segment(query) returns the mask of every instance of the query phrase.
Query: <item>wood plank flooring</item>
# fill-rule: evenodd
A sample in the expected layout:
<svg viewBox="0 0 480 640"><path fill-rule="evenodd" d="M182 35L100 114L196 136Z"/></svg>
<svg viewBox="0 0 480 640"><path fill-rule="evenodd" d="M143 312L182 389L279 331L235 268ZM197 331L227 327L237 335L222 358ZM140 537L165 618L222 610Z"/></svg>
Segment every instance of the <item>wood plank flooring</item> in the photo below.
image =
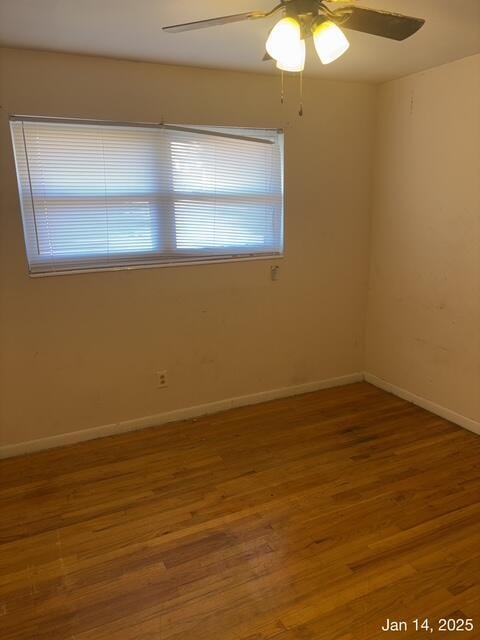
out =
<svg viewBox="0 0 480 640"><path fill-rule="evenodd" d="M387 620L474 618L475 632L416 633L411 625L400 637L480 638L480 438L366 383L358 384L229 411L218 415L76 445L6 461L0 464L0 638L8 640L359 640L397 636L380 630Z"/></svg>

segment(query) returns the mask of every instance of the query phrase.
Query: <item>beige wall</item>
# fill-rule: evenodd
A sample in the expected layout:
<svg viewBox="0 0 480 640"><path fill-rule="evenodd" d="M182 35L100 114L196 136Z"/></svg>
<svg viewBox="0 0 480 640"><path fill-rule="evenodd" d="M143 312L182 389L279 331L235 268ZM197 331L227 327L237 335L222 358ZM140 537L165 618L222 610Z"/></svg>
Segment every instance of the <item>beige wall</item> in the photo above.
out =
<svg viewBox="0 0 480 640"><path fill-rule="evenodd" d="M370 280L366 358L366 370L393 384L473 420L480 421L480 55L469 58L383 85L379 94Z"/></svg>
<svg viewBox="0 0 480 640"><path fill-rule="evenodd" d="M279 104L279 77L194 69L76 56L4 49L0 68L3 87L1 123L0 317L1 321L0 388L1 443L11 444L130 419L225 398L339 376L362 370L368 255L368 231L375 90L366 84L305 80L305 117L297 118L297 82L288 82L288 103L283 110ZM279 283L270 282L268 261L153 269L32 279L27 274L7 115L15 113L123 120L166 121L184 123L286 128L287 254L282 261ZM170 388L156 390L155 370L168 369Z"/></svg>

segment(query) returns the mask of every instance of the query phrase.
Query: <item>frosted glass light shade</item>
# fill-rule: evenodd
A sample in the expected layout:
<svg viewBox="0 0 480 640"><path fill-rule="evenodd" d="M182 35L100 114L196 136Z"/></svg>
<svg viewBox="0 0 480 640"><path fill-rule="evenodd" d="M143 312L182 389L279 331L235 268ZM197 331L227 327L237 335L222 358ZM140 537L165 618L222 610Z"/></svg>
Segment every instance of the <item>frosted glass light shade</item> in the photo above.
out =
<svg viewBox="0 0 480 640"><path fill-rule="evenodd" d="M289 72L299 72L303 71L305 67L306 51L305 40L300 40L295 43L291 43L288 48L283 51L281 56L277 60L277 68Z"/></svg>
<svg viewBox="0 0 480 640"><path fill-rule="evenodd" d="M286 17L282 19L274 26L269 35L266 44L266 49L269 55L276 60L286 54L285 52L291 47L297 45L301 38L300 24L294 18Z"/></svg>
<svg viewBox="0 0 480 640"><path fill-rule="evenodd" d="M328 64L334 61L344 54L350 46L348 40L342 30L331 21L325 21L316 27L313 34L314 42L317 53L320 59L323 64Z"/></svg>

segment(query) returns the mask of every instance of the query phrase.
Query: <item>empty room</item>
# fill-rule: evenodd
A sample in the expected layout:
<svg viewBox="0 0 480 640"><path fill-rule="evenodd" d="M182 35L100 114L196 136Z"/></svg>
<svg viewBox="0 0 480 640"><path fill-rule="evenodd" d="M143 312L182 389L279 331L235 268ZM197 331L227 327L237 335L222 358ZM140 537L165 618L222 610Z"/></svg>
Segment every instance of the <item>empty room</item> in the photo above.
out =
<svg viewBox="0 0 480 640"><path fill-rule="evenodd" d="M0 640L369 640L394 637L480 639L480 0L0 0Z"/></svg>

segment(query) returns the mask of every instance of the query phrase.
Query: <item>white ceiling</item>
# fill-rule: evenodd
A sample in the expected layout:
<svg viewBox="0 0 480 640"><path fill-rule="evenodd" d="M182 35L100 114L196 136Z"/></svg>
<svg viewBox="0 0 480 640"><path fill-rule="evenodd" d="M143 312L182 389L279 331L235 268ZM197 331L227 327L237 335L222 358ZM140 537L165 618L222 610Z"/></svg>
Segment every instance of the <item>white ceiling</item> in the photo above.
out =
<svg viewBox="0 0 480 640"><path fill-rule="evenodd" d="M180 34L169 34L161 31L162 26L251 10L270 10L276 0L0 0L0 45L32 48L197 66L267 72L274 72L274 64L261 62L267 33L277 18L245 22ZM310 45L306 72L311 75L344 79L382 81L395 78L480 52L480 0L364 0L360 4L426 18L426 25L410 39L402 43L347 31L352 46L343 59L323 68Z"/></svg>

